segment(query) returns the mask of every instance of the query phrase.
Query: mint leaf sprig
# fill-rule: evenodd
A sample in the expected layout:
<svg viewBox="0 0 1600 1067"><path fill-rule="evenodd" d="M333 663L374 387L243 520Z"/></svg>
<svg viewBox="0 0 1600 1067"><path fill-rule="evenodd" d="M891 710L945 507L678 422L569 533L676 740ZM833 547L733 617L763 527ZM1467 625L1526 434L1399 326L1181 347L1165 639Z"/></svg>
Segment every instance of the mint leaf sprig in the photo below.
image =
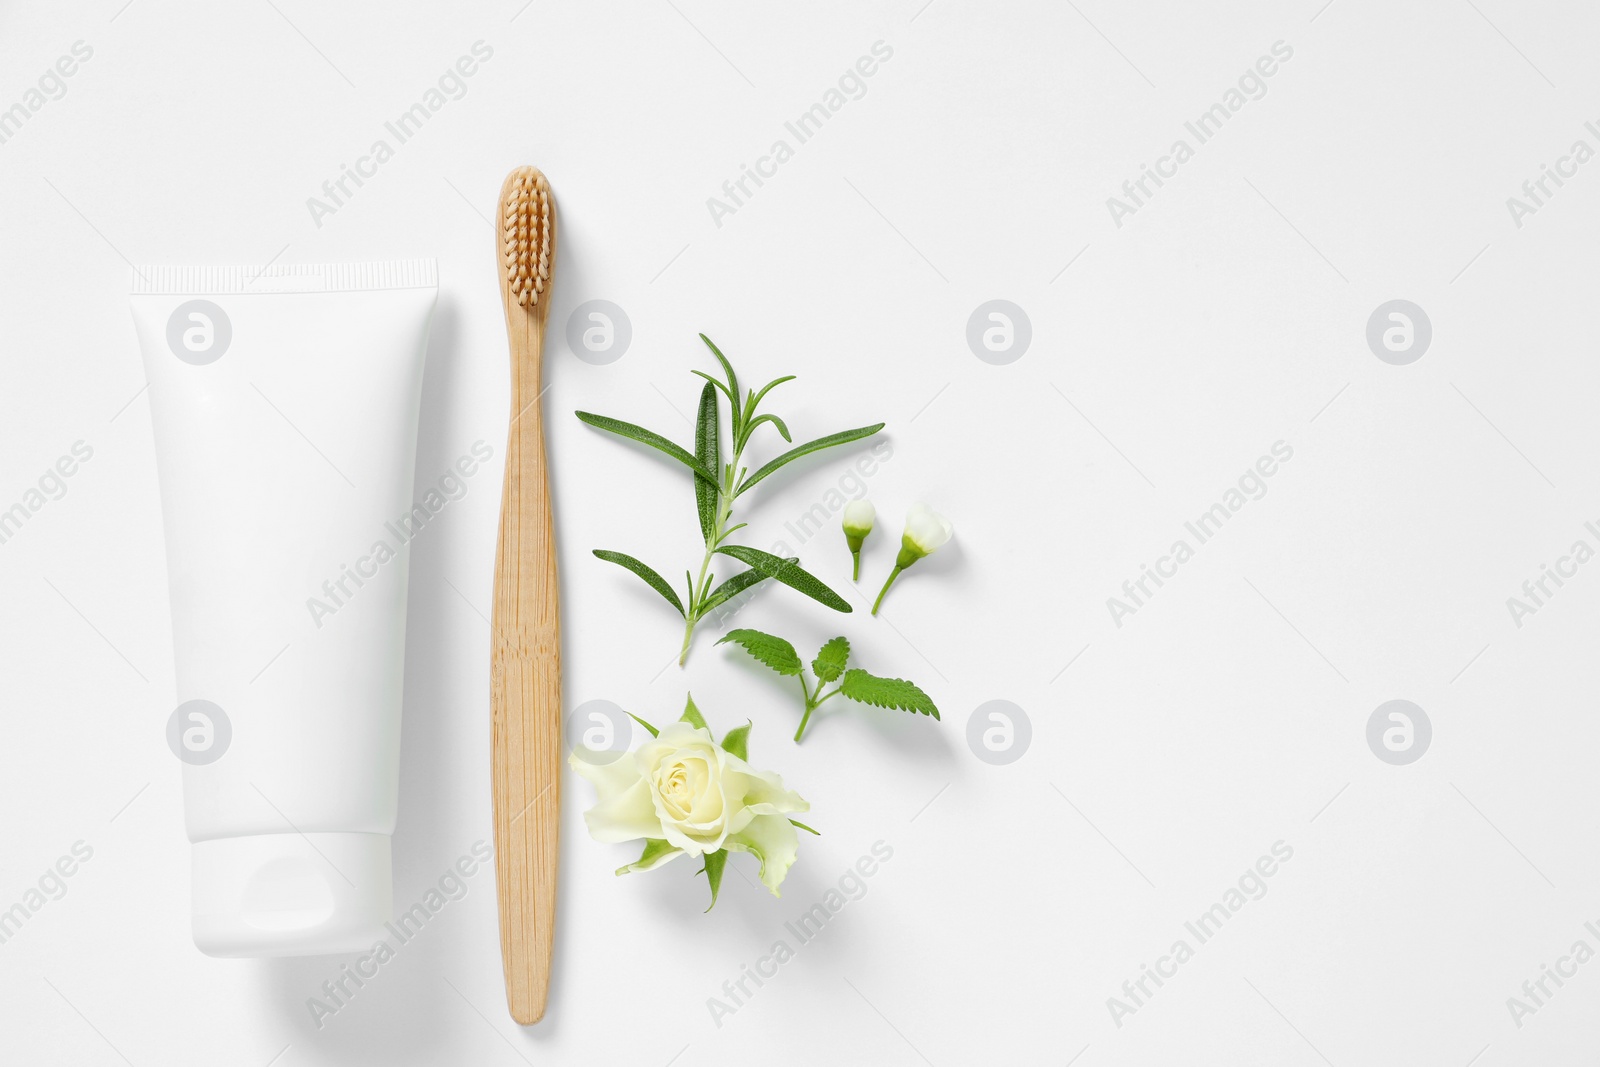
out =
<svg viewBox="0 0 1600 1067"><path fill-rule="evenodd" d="M938 721L941 715L930 697L911 681L875 676L860 668L847 669L850 652L849 642L842 636L833 638L823 645L810 666L816 681L814 686L807 684L800 656L791 643L779 637L752 629L736 629L728 632L717 644L733 642L759 662L781 675L797 677L804 698L804 712L794 738L797 743L801 741L812 713L822 704L838 695L876 707L925 714ZM824 692L824 686L839 681L834 689Z"/></svg>
<svg viewBox="0 0 1600 1067"><path fill-rule="evenodd" d="M704 333L699 335L725 373L725 381L698 370L691 372L707 380L700 396L693 452L648 429L607 416L577 410L576 416L588 425L651 447L676 460L692 473L697 515L705 549L697 575L686 569L686 600L655 570L634 556L611 550L594 550L594 555L631 571L664 598L686 621L678 663L685 664L697 623L728 600L770 578L840 612L851 613L852 607L823 582L802 568L796 557L784 558L752 547L726 543L729 537L747 524L731 522L734 500L784 466L812 453L871 437L885 427L884 422L837 432L791 448L749 473L743 457L755 430L767 423L788 443L793 443L789 428L776 414L758 413L760 402L776 387L796 378L792 375L780 376L758 390L749 390L741 403L738 378L730 362ZM712 560L719 555L744 563L748 567L713 587ZM729 401L729 461L723 462L721 398Z"/></svg>

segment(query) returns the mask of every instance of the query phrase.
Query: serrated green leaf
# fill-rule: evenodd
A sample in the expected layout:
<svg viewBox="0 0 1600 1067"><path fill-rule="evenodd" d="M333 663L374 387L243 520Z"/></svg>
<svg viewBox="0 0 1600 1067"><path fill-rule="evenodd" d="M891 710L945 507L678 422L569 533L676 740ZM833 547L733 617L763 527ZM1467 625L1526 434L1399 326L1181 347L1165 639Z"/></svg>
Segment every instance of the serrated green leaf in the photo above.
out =
<svg viewBox="0 0 1600 1067"><path fill-rule="evenodd" d="M820 832L805 824L797 820L790 818L790 823L796 827L817 836L821 836Z"/></svg>
<svg viewBox="0 0 1600 1067"><path fill-rule="evenodd" d="M748 738L752 724L748 721L747 724L729 731L722 740L721 747L726 751L742 760L748 761Z"/></svg>
<svg viewBox="0 0 1600 1067"><path fill-rule="evenodd" d="M765 581L769 576L763 572L753 568L733 576L711 591L698 610L697 618L704 618L708 613L745 590Z"/></svg>
<svg viewBox="0 0 1600 1067"><path fill-rule="evenodd" d="M831 447L848 443L869 437L883 429L884 422L873 425L839 432L812 441L785 452L760 468L746 480L739 490L741 494L783 466L806 455Z"/></svg>
<svg viewBox="0 0 1600 1067"><path fill-rule="evenodd" d="M850 649L849 642L842 636L831 639L823 646L811 664L813 672L821 682L831 682L837 679L844 671L848 661Z"/></svg>
<svg viewBox="0 0 1600 1067"><path fill-rule="evenodd" d="M723 368L727 376L728 394L732 408L731 419L731 429L735 440L740 439L743 423L739 402L740 391L737 377L729 361L705 334L701 332L700 338L710 350Z"/></svg>
<svg viewBox="0 0 1600 1067"><path fill-rule="evenodd" d="M685 710L679 721L688 723L696 728L710 730L706 722L694 702L691 695L687 695Z"/></svg>
<svg viewBox="0 0 1600 1067"><path fill-rule="evenodd" d="M801 660L791 643L781 638L752 629L733 629L722 637L716 644L732 642L740 646L755 659L781 675L792 676L799 675L801 668Z"/></svg>
<svg viewBox="0 0 1600 1067"><path fill-rule="evenodd" d="M792 559L785 560L772 554L748 546L727 545L716 548L717 552L730 556L743 562L782 583L837 611L848 613L852 612L852 607L822 582L799 566L798 562Z"/></svg>
<svg viewBox="0 0 1600 1067"><path fill-rule="evenodd" d="M673 589L658 573L638 559L623 553L607 550L593 550L593 554L600 559L615 563L631 571L643 580L667 600L678 612L681 616L686 616L682 603Z"/></svg>
<svg viewBox="0 0 1600 1067"><path fill-rule="evenodd" d="M644 848L639 860L633 863L617 869L615 873L619 876L630 872L651 870L684 851L680 848L672 845L664 839L646 839Z"/></svg>
<svg viewBox="0 0 1600 1067"><path fill-rule="evenodd" d="M585 423L600 429L652 447L675 459L690 469L699 479L703 479L713 486L717 486L717 480L713 472L682 447L659 434L639 426L606 416L577 411L576 416Z"/></svg>
<svg viewBox="0 0 1600 1067"><path fill-rule="evenodd" d="M717 391L712 384L706 384L701 393L696 430L696 457L701 464L713 471L720 471L722 465L719 435L719 409ZM697 477L694 482L699 522L704 542L709 545L713 538L720 495L718 487Z"/></svg>
<svg viewBox="0 0 1600 1067"><path fill-rule="evenodd" d="M848 698L877 707L915 712L932 716L936 720L941 717L931 698L913 683L900 679L878 677L858 668L850 670L844 676L839 690Z"/></svg>
<svg viewBox="0 0 1600 1067"><path fill-rule="evenodd" d="M659 737L659 730L648 722L628 711L629 716L636 722L640 724L653 737Z"/></svg>
<svg viewBox="0 0 1600 1067"><path fill-rule="evenodd" d="M706 910L708 912L715 906L728 856L728 852L725 848L713 853L709 853L704 856L705 865L703 871L706 875L710 886L712 899Z"/></svg>

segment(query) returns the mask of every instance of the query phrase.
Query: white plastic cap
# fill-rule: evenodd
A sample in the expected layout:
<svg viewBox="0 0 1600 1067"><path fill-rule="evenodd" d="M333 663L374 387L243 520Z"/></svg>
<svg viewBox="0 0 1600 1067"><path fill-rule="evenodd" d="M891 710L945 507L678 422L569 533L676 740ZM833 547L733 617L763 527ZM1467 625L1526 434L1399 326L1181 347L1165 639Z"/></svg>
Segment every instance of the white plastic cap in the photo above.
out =
<svg viewBox="0 0 1600 1067"><path fill-rule="evenodd" d="M368 950L384 936L384 924L391 918L393 898L390 836L370 833L284 833L194 842L192 856L193 935L198 948L208 955L222 957L273 957L333 954Z"/></svg>

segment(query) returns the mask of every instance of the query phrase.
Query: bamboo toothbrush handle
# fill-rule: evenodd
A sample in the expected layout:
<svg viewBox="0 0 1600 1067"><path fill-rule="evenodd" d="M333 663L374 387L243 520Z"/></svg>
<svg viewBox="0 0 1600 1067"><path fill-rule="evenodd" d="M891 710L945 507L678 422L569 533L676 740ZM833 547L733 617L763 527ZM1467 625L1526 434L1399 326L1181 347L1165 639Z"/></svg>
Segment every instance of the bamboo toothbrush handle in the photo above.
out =
<svg viewBox="0 0 1600 1067"><path fill-rule="evenodd" d="M502 954L510 1015L521 1025L537 1022L545 1012L550 982L559 850L561 691L556 558L540 399L542 353L548 298L521 307L503 273L512 373L512 400L494 589L491 694L493 788L497 883Z"/></svg>
<svg viewBox="0 0 1600 1067"><path fill-rule="evenodd" d="M491 697L494 807L501 942L509 1009L514 1019L524 1025L538 1021L545 1011L550 971L559 844L560 671L557 584L553 532L542 429L537 400L531 400L509 432L493 609L494 632Z"/></svg>

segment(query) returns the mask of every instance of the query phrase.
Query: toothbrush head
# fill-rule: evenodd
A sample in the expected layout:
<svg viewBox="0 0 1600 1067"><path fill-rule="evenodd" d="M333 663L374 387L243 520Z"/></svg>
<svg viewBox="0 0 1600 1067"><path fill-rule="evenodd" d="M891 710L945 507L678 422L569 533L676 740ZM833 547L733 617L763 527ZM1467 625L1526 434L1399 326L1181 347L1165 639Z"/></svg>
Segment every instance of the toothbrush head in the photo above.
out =
<svg viewBox="0 0 1600 1067"><path fill-rule="evenodd" d="M498 211L497 235L504 286L508 297L524 308L536 307L549 286L554 239L552 202L548 182L539 170L529 165L513 170L507 177L503 186Z"/></svg>

